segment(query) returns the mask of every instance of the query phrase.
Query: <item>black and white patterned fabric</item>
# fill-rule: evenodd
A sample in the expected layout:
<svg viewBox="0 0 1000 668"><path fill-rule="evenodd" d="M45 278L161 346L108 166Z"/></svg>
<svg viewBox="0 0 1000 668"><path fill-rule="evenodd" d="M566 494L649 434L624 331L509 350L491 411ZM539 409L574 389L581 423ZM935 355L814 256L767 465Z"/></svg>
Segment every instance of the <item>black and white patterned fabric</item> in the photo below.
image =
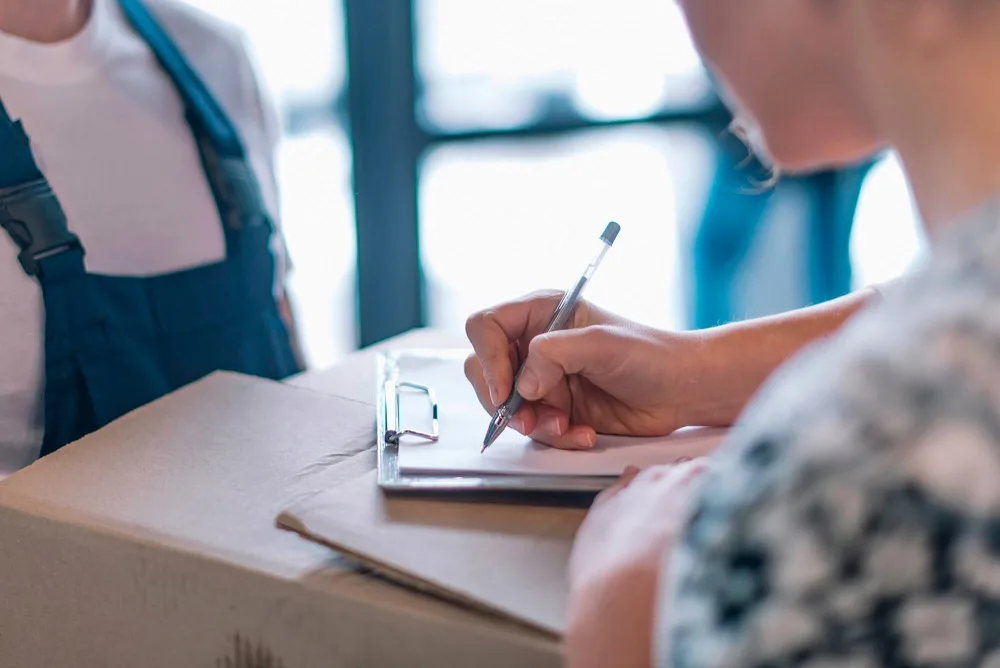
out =
<svg viewBox="0 0 1000 668"><path fill-rule="evenodd" d="M709 468L693 506L691 520L666 560L659 599L655 653L657 666L675 668L812 666L817 668L885 666L977 666L1000 668L1000 199L954 225L933 242L933 258L894 288L893 298L859 315L839 334L799 355L763 387Z"/></svg>

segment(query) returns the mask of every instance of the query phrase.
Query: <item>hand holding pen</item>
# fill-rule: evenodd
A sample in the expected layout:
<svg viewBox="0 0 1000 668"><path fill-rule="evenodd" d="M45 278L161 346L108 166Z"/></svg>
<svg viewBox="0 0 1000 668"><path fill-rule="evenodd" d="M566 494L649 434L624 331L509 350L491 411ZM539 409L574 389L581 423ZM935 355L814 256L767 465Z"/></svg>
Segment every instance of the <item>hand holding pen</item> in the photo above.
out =
<svg viewBox="0 0 1000 668"><path fill-rule="evenodd" d="M554 310L545 330L546 333L563 330L570 322L581 299L583 291L608 251L612 246L620 231L618 223L610 222L600 237L600 249L572 288L566 292ZM517 387L525 367L523 362L513 380L511 393L493 415L486 432L482 449L483 452L494 443L520 408L524 400Z"/></svg>
<svg viewBox="0 0 1000 668"><path fill-rule="evenodd" d="M695 353L704 346L697 333L663 331L624 319L584 300L579 301L565 329L550 331L554 312L566 293L553 292L537 293L486 309L470 317L465 327L474 351L466 361L465 372L485 410L483 427L511 395L518 374L517 391L523 402L510 421L510 428L550 446L581 451L595 446L597 434L662 435L693 423L682 409L692 404L689 398L693 385L687 375L700 370Z"/></svg>

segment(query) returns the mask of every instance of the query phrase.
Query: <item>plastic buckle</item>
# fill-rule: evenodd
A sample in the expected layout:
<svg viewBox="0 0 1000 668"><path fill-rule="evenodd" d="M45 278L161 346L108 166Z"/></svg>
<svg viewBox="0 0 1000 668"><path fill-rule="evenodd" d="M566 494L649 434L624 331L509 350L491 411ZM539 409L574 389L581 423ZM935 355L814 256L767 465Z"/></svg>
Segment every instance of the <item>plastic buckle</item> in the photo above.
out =
<svg viewBox="0 0 1000 668"><path fill-rule="evenodd" d="M0 190L0 225L8 234L21 250L17 258L26 274L37 277L39 271L39 260L64 252L74 250L85 251L78 237L68 229L66 215L45 179L10 188Z"/></svg>
<svg viewBox="0 0 1000 668"><path fill-rule="evenodd" d="M255 227L267 222L255 175L246 158L221 154L204 132L197 132L199 149L206 174L217 200L224 225L229 229L238 230L244 227Z"/></svg>
<svg viewBox="0 0 1000 668"><path fill-rule="evenodd" d="M221 158L221 171L228 190L227 197L232 208L239 222L233 227L255 227L263 224L264 220L263 208L256 178L247 162L241 159L227 158Z"/></svg>

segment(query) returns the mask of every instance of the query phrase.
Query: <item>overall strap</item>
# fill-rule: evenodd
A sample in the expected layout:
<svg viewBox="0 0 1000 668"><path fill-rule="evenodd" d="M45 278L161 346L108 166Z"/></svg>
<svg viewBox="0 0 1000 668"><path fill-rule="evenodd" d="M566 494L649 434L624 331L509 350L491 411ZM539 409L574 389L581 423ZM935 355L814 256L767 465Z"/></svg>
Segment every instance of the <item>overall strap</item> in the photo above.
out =
<svg viewBox="0 0 1000 668"><path fill-rule="evenodd" d="M66 217L55 195L34 160L29 140L20 121L13 121L0 101L0 225L20 249L18 259L24 270L30 277L42 274L78 275L84 273L83 249L77 237L69 230ZM42 271L44 265L51 265L53 271Z"/></svg>
<svg viewBox="0 0 1000 668"><path fill-rule="evenodd" d="M243 147L235 130L221 107L170 37L141 0L119 0L122 11L133 28L148 45L161 66L173 81L189 114L194 116L188 119L201 125L200 130L206 134L217 151L223 156L243 158Z"/></svg>
<svg viewBox="0 0 1000 668"><path fill-rule="evenodd" d="M29 140L20 121L15 121L10 118L0 99L0 158L0 189L8 188L41 179L42 175L34 161Z"/></svg>
<svg viewBox="0 0 1000 668"><path fill-rule="evenodd" d="M123 13L133 28L152 50L160 65L172 80L185 106L187 121L196 139L206 175L216 200L228 238L231 232L246 226L258 225L267 222L256 178L248 162L238 133L224 110L195 71L172 39L141 0L119 0Z"/></svg>

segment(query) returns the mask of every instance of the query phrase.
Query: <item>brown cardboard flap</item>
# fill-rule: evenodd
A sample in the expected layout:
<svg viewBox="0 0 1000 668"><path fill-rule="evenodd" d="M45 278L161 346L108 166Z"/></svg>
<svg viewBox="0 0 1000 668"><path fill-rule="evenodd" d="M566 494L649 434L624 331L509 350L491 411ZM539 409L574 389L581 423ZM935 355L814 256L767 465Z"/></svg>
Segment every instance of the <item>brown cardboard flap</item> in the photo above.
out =
<svg viewBox="0 0 1000 668"><path fill-rule="evenodd" d="M568 593L566 570L573 539L586 511L581 508L464 502L385 496L376 484L376 473L371 471L302 502L279 515L279 525L338 550L391 579L482 610L499 614L558 637L565 631L565 610Z"/></svg>
<svg viewBox="0 0 1000 668"><path fill-rule="evenodd" d="M328 487L331 467L323 464L347 458L372 446L374 439L372 408L351 401L240 374L217 373L137 410L7 478L0 485L0 506L95 530L108 531L217 558L291 578L306 574L328 561L330 555L322 549L303 549L301 542L274 527L274 517L283 508Z"/></svg>

